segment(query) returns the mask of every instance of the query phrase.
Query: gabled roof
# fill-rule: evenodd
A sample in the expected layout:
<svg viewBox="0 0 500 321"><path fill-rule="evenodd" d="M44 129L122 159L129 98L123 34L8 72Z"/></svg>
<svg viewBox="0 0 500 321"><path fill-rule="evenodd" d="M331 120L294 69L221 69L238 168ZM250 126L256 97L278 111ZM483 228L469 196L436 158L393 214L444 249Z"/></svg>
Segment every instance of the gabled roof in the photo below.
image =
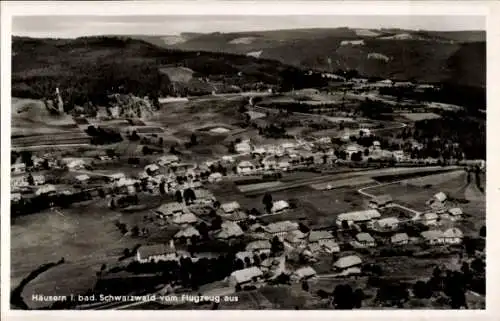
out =
<svg viewBox="0 0 500 321"><path fill-rule="evenodd" d="M226 239L232 237L237 237L243 235L244 233L241 228L237 223L233 222L223 222L221 226L221 231L217 233L216 238L222 239Z"/></svg>
<svg viewBox="0 0 500 321"><path fill-rule="evenodd" d="M441 202L443 202L447 199L447 195L444 193L442 192L440 192L436 194L435 193L434 198L437 200Z"/></svg>
<svg viewBox="0 0 500 321"><path fill-rule="evenodd" d="M386 217L388 218L379 219L377 222L378 225L383 226L394 226L398 224L399 223L399 219L395 217Z"/></svg>
<svg viewBox="0 0 500 321"><path fill-rule="evenodd" d="M371 200L371 202L373 202L379 205L384 205L389 203L392 202L393 199L392 199L391 195L385 194L386 195L381 195L373 197Z"/></svg>
<svg viewBox="0 0 500 321"><path fill-rule="evenodd" d="M456 215L456 216L464 214L463 213L463 212L461 208L452 208L447 211L452 215Z"/></svg>
<svg viewBox="0 0 500 321"><path fill-rule="evenodd" d="M313 276L317 274L315 270L311 267L310 266L306 266L298 269L294 272L295 275L301 278Z"/></svg>
<svg viewBox="0 0 500 321"><path fill-rule="evenodd" d="M438 219L438 215L435 213L431 212L429 213L425 213L424 216L424 220L434 220Z"/></svg>
<svg viewBox="0 0 500 321"><path fill-rule="evenodd" d="M189 238L193 236L200 236L200 234L198 230L194 227L190 225L182 229L175 234L174 237L175 238L179 238L184 237Z"/></svg>
<svg viewBox="0 0 500 321"><path fill-rule="evenodd" d="M172 215L173 213L180 212L186 212L187 210L186 206L182 203L174 202L169 202L171 203L166 203L161 205L161 206L156 209L156 212L158 212L165 215Z"/></svg>
<svg viewBox="0 0 500 321"><path fill-rule="evenodd" d="M298 223L293 222L289 221L283 221L279 222L271 223L264 227L265 231L272 234L277 233L284 232L288 232L299 229L298 228Z"/></svg>
<svg viewBox="0 0 500 321"><path fill-rule="evenodd" d="M274 201L273 203L271 211L274 212L283 210L287 208L289 208L289 204L285 201L284 200Z"/></svg>
<svg viewBox="0 0 500 321"><path fill-rule="evenodd" d="M424 239L431 240L439 239L443 237L444 237L444 235L442 231L436 230L429 230L421 233L421 235Z"/></svg>
<svg viewBox="0 0 500 321"><path fill-rule="evenodd" d="M395 233L391 238L391 242L393 243L397 243L409 240L409 238L407 234L405 233Z"/></svg>
<svg viewBox="0 0 500 321"><path fill-rule="evenodd" d="M233 277L237 284L238 283L244 283L250 281L255 277L259 277L263 275L262 271L257 267L254 267L256 266L244 269L235 271L231 273L231 277Z"/></svg>
<svg viewBox="0 0 500 321"><path fill-rule="evenodd" d="M255 241L248 243L246 247L246 251L260 250L263 249L271 249L271 243L267 240L259 240Z"/></svg>
<svg viewBox="0 0 500 321"><path fill-rule="evenodd" d="M334 266L337 268L345 269L346 268L358 265L362 263L362 261L360 257L356 255L349 255L351 256L346 256L339 259L334 263Z"/></svg>
<svg viewBox="0 0 500 321"><path fill-rule="evenodd" d="M235 211L236 210L240 209L240 206L238 202L234 201L226 203L225 203L221 205L221 209L226 213L231 213Z"/></svg>
<svg viewBox="0 0 500 321"><path fill-rule="evenodd" d="M176 224L186 224L193 223L197 222L198 219L197 218L194 214L190 213L184 213L186 214L181 214L181 215L174 218L173 221Z"/></svg>
<svg viewBox="0 0 500 321"><path fill-rule="evenodd" d="M360 242L373 242L375 241L373 237L368 233L359 233L356 235L356 239Z"/></svg>
<svg viewBox="0 0 500 321"><path fill-rule="evenodd" d="M443 234L444 237L449 238L462 238L463 236L463 234L461 230L457 228L449 228L451 229L447 229Z"/></svg>
<svg viewBox="0 0 500 321"><path fill-rule="evenodd" d="M285 238L286 240L287 241L291 243L299 242L305 238L307 236L299 230L293 230L287 234Z"/></svg>
<svg viewBox="0 0 500 321"><path fill-rule="evenodd" d="M334 239L334 237L330 232L326 231L310 231L308 238L309 242L316 242L320 240L330 239Z"/></svg>

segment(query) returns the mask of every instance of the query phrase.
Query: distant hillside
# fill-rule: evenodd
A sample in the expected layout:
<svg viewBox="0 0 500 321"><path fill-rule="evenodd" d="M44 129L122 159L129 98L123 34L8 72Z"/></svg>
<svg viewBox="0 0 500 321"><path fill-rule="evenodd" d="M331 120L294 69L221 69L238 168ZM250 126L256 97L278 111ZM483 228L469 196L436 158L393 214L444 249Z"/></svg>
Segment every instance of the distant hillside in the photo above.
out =
<svg viewBox="0 0 500 321"><path fill-rule="evenodd" d="M197 50L232 53L257 56L262 59L271 59L303 68L332 71L354 69L366 76L435 82L445 81L469 86L484 87L486 80L486 33L482 31L467 31L447 32L421 31L393 29L361 29L338 28L334 29L305 29L252 32L193 34L174 44L165 42L159 37L134 36L163 47L185 50ZM458 61L468 61L474 68L457 66ZM373 57L386 57L389 59L373 59Z"/></svg>
<svg viewBox="0 0 500 321"><path fill-rule="evenodd" d="M182 87L183 95L211 93L214 88L235 87L240 88L249 84L266 84L277 86L298 88L310 84L322 84L318 76L306 76L303 71L276 61L223 53L213 53L198 51L190 52L161 48L146 41L122 37L89 37L74 39L36 39L20 37L13 37L12 50L12 96L17 97L39 99L53 95L55 88L59 86L66 110L71 109L76 105L82 106L90 102L99 105L108 105L109 95L116 93L133 94L141 97L148 96L154 99L159 96L178 94L177 88ZM176 80L182 85L176 87Z"/></svg>

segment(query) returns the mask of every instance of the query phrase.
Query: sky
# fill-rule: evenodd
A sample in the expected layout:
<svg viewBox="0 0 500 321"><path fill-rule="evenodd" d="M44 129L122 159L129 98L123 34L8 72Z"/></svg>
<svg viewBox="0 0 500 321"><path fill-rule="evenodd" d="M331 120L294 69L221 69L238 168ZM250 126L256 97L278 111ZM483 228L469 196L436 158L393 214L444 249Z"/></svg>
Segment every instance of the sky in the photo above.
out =
<svg viewBox="0 0 500 321"><path fill-rule="evenodd" d="M367 16L350 16L346 15L332 16L297 15L281 16L207 16L178 16L146 16L14 16L12 22L12 34L18 36L64 38L73 38L82 36L105 35L177 35L183 32L194 32L199 33L253 31L305 28L333 28L340 27L363 28L389 28L416 29L438 31L469 30L486 30L485 18L481 16L445 16L413 15L383 16L379 15Z"/></svg>

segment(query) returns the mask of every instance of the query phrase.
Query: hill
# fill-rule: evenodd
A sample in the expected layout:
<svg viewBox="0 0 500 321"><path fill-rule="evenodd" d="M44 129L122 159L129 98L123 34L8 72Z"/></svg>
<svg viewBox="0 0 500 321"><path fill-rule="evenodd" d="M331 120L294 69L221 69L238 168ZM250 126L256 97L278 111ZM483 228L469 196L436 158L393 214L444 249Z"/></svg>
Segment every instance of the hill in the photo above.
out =
<svg viewBox="0 0 500 321"><path fill-rule="evenodd" d="M263 59L271 59L299 67L325 71L349 70L353 69L368 77L378 77L402 80L417 80L425 82L449 82L460 85L479 87L485 87L486 79L486 34L482 31L467 31L445 32L404 30L398 29L362 29L336 28L334 29L304 29L251 32L195 34L183 38L182 42L172 43L161 41L162 37L154 37L134 36L134 38L152 42L163 47L185 50L199 50L240 54L251 54ZM475 68L463 68L455 63L457 61L468 61ZM378 56L388 59L372 59Z"/></svg>
<svg viewBox="0 0 500 321"><path fill-rule="evenodd" d="M298 88L312 84L323 85L320 75L308 76L298 68L285 65L276 61L231 54L196 51L191 52L162 48L143 40L120 37L88 37L73 39L36 39L21 37L13 37L12 50L12 96L24 98L41 99L52 96L56 87L60 89L64 102L64 109L70 110L77 106L84 106L90 102L94 105L109 105L110 94L120 93L137 95L141 97L148 96L155 101L158 96L177 95L209 94L216 88L239 88L265 85Z"/></svg>

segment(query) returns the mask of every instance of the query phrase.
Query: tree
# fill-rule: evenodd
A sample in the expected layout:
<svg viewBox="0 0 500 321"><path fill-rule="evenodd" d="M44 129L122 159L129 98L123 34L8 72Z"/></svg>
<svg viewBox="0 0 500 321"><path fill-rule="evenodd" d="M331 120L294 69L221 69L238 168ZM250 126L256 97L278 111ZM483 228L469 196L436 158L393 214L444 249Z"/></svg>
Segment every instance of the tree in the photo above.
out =
<svg viewBox="0 0 500 321"><path fill-rule="evenodd" d="M197 135L196 137L195 133L193 133L190 138L190 142L191 146L193 146L197 145L198 141L197 140Z"/></svg>
<svg viewBox="0 0 500 321"><path fill-rule="evenodd" d="M369 156L369 149L367 148L365 148L364 152L364 156L367 156L365 157Z"/></svg>
<svg viewBox="0 0 500 321"><path fill-rule="evenodd" d="M166 182L164 181L162 181L159 186L160 195L161 193L163 196L166 192L165 188L166 184Z"/></svg>
<svg viewBox="0 0 500 321"><path fill-rule="evenodd" d="M413 294L418 298L429 298L432 296L432 292L433 294L431 287L425 282L420 280L416 282L413 287Z"/></svg>
<svg viewBox="0 0 500 321"><path fill-rule="evenodd" d="M182 203L183 201L183 196L181 191L179 190L177 190L175 194L176 201L179 203Z"/></svg>
<svg viewBox="0 0 500 321"><path fill-rule="evenodd" d="M309 285L307 281L303 281L301 286L303 291L308 292L309 290Z"/></svg>
<svg viewBox="0 0 500 321"><path fill-rule="evenodd" d="M241 259L237 258L235 261L234 265L234 269L237 270L241 270L245 268L245 264Z"/></svg>
<svg viewBox="0 0 500 321"><path fill-rule="evenodd" d="M273 202L273 201L272 197L270 193L265 193L263 197L263 198L262 202L265 207L267 212L270 212L272 208Z"/></svg>
<svg viewBox="0 0 500 321"><path fill-rule="evenodd" d="M30 172L27 177L27 181L29 185L35 185L35 183L33 175Z"/></svg>
<svg viewBox="0 0 500 321"><path fill-rule="evenodd" d="M281 242L277 236L274 236L272 240L271 241L271 253L273 253L273 254L282 252L284 250L284 246L283 242Z"/></svg>
<svg viewBox="0 0 500 321"><path fill-rule="evenodd" d="M365 295L362 289L359 288L355 290L353 294L353 304L354 308L358 308L358 309L362 307L362 303L365 298Z"/></svg>
<svg viewBox="0 0 500 321"><path fill-rule="evenodd" d="M251 261L249 257L245 257L244 259L245 267L247 268L251 266Z"/></svg>
<svg viewBox="0 0 500 321"><path fill-rule="evenodd" d="M222 218L220 216L216 215L211 224L211 229L213 230L217 230L221 229L222 222Z"/></svg>
<svg viewBox="0 0 500 321"><path fill-rule="evenodd" d="M333 296L334 298L333 302L335 309L353 309L354 305L353 295L353 291L350 285L346 284L341 284L336 286L333 292Z"/></svg>
<svg viewBox="0 0 500 321"><path fill-rule="evenodd" d="M33 156L31 151L21 151L21 160L26 166L27 167L32 167L33 165L32 156Z"/></svg>
<svg viewBox="0 0 500 321"><path fill-rule="evenodd" d="M136 225L131 229L131 233L133 237L135 237L139 236L139 229L137 225Z"/></svg>
<svg viewBox="0 0 500 321"><path fill-rule="evenodd" d="M486 237L486 227L484 224L480 229L479 235L482 237Z"/></svg>
<svg viewBox="0 0 500 321"><path fill-rule="evenodd" d="M187 188L189 189L184 190L183 197L187 205L191 204L195 199L196 201L196 196L194 192L191 188Z"/></svg>

